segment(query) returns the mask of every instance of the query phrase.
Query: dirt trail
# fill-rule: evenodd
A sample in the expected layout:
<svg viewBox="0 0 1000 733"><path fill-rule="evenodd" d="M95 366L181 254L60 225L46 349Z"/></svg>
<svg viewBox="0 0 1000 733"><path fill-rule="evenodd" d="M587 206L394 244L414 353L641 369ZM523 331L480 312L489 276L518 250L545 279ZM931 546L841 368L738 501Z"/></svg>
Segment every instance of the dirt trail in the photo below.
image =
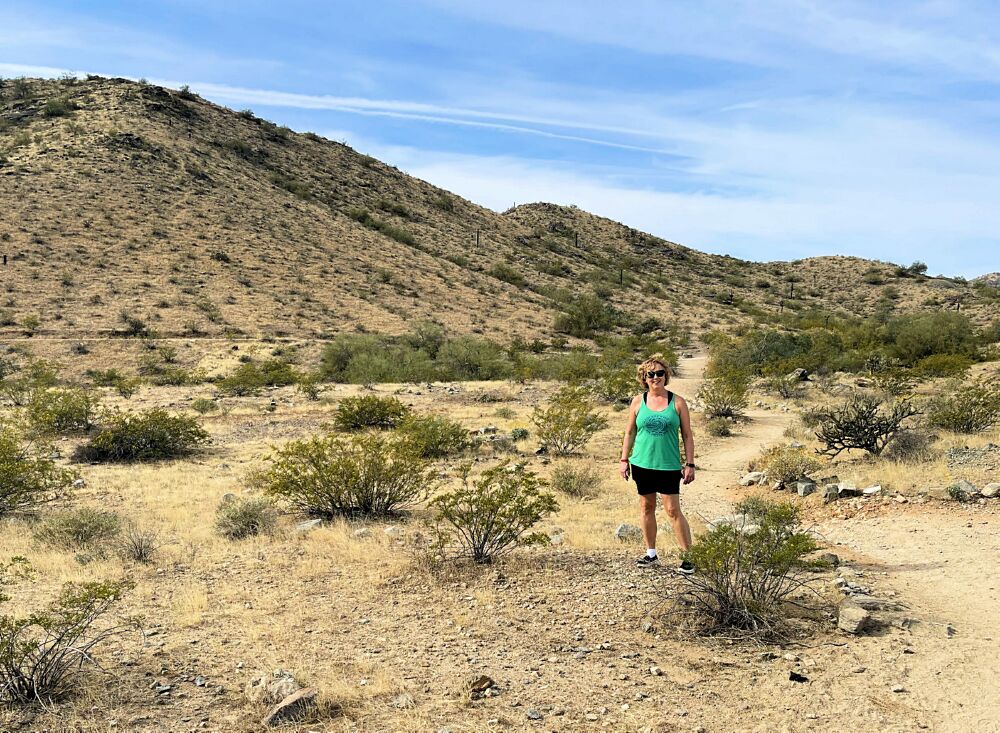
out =
<svg viewBox="0 0 1000 733"><path fill-rule="evenodd" d="M905 653L872 639L870 653L879 653L905 691L898 694L900 704L912 708L915 727L929 727L944 731L1000 731L1000 697L995 686L1000 676L1000 632L996 627L1000 596L1000 533L996 513L932 503L924 505L901 505L890 515L825 520L817 527L823 536L869 577L876 576L879 588L896 590L912 621ZM685 493L685 511L703 521L730 512L733 481L765 444L780 440L785 427L793 421L794 413L758 410L748 412L752 420L738 435L714 445L698 457L699 470L696 488ZM683 362L685 378L675 380L677 392L694 396L702 380L706 357L700 356Z"/></svg>

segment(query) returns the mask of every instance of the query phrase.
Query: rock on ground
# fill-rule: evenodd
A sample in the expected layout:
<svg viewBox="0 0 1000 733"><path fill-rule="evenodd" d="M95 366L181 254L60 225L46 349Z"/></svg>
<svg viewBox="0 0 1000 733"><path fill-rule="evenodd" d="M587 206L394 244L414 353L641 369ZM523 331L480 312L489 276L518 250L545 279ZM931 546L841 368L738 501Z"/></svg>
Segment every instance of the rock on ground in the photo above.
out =
<svg viewBox="0 0 1000 733"><path fill-rule="evenodd" d="M317 710L316 699L319 691L314 688L304 688L288 696L274 706L262 720L262 724L267 727L274 727L287 722L301 720L308 717Z"/></svg>
<svg viewBox="0 0 1000 733"><path fill-rule="evenodd" d="M849 599L845 599L840 605L838 611L838 627L842 630L850 634L858 634L865 630L871 623L871 615L863 608Z"/></svg>

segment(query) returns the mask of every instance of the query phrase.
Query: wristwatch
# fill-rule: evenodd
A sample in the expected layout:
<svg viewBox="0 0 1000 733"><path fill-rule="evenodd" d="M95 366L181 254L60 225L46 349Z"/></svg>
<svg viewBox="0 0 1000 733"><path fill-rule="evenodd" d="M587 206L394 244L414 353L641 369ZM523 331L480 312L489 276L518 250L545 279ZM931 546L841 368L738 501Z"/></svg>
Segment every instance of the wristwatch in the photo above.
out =
<svg viewBox="0 0 1000 733"><path fill-rule="evenodd" d="M695 468L695 464L693 463L684 463L685 467Z"/></svg>

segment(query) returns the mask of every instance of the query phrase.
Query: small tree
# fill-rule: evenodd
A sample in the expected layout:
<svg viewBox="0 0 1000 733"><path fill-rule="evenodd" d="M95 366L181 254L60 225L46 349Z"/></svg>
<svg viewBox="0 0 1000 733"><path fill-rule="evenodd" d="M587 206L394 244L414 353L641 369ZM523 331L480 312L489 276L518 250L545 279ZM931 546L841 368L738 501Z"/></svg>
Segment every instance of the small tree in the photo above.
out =
<svg viewBox="0 0 1000 733"><path fill-rule="evenodd" d="M66 498L76 477L75 472L61 468L48 458L45 451L24 443L12 430L0 428L0 517L15 513L32 513L44 505Z"/></svg>
<svg viewBox="0 0 1000 733"><path fill-rule="evenodd" d="M556 455L565 455L570 454L583 447L599 431L607 426L607 420L596 412L587 389L582 387L563 387L554 397L546 408L535 407L531 418L542 447Z"/></svg>
<svg viewBox="0 0 1000 733"><path fill-rule="evenodd" d="M805 571L822 564L806 557L818 548L814 537L800 526L798 509L794 506L750 498L736 505L737 521L721 524L701 536L683 557L695 565L697 572L686 577L674 611L692 618L703 632L711 634L734 634L763 639L780 635L782 621L787 617L787 604L796 592L808 587L810 580Z"/></svg>
<svg viewBox="0 0 1000 733"><path fill-rule="evenodd" d="M513 467L503 463L484 472L471 486L467 477L471 467L468 463L463 469L461 488L438 496L430 504L441 531L441 522L448 527L443 531L458 542L463 552L479 563L488 563L519 545L545 543L550 539L543 533L528 533L529 529L545 516L557 510L558 506L553 495L543 491L545 482L519 464Z"/></svg>
<svg viewBox="0 0 1000 733"><path fill-rule="evenodd" d="M855 395L840 407L817 413L820 428L816 433L817 438L825 444L825 448L817 452L833 457L845 450L861 449L874 456L880 455L883 450L908 417L920 414L908 400L897 401L886 411L882 410L882 402L877 398L864 395Z"/></svg>

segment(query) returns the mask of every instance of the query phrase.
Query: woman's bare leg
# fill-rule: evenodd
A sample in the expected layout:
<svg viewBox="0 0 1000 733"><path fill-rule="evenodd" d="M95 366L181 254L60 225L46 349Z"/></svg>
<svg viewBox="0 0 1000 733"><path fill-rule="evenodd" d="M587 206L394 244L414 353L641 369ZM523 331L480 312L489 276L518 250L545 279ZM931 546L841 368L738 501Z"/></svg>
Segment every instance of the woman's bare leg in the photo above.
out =
<svg viewBox="0 0 1000 733"><path fill-rule="evenodd" d="M656 549L657 528L656 513L656 494L639 495L641 513L640 522L647 549Z"/></svg>
<svg viewBox="0 0 1000 733"><path fill-rule="evenodd" d="M671 522L676 539L682 551L687 551L690 547L692 543L691 531L688 523L680 508L679 495L665 495L663 497L663 503L667 516Z"/></svg>

